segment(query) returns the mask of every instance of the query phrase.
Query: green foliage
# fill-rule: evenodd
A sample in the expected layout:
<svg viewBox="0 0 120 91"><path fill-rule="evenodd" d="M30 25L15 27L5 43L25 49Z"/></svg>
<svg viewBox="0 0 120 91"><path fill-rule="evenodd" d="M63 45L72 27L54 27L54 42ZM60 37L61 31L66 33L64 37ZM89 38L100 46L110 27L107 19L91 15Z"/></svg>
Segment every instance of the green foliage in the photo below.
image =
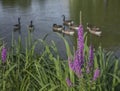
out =
<svg viewBox="0 0 120 91"><path fill-rule="evenodd" d="M118 91L120 87L119 88L120 82L120 75L119 64L119 60L114 57L111 52L105 53L103 49L100 47L96 50L94 52L94 68L95 68L99 67L101 72L100 77L95 81L92 80L93 75L93 71L89 74L86 73L86 68L83 69L84 75L80 80L69 67L68 64L68 60L65 60L60 57L55 44L52 40L52 45L48 45L44 40L39 39L33 43L31 43L32 39L31 35L29 32L29 36L26 40L26 46L23 47L21 44L21 38L19 35L19 39L18 43L13 40L12 41L12 49L8 51L7 56L6 64L3 65L1 62L1 57L0 60L0 86L0 90L3 91ZM70 49L70 48L69 44L65 38L58 34L63 40L65 44L66 50L66 54L74 59L74 51ZM85 34L85 47L84 51L85 55L85 62L87 62L89 53L88 55L89 48L87 44L87 34ZM34 51L36 47L37 43L38 45L40 43L43 45L41 51L42 49L42 54L35 54ZM66 83L66 78L69 77L73 85L69 88ZM23 52L23 51L25 47L25 52ZM0 52L2 47L1 45L0 50Z"/></svg>

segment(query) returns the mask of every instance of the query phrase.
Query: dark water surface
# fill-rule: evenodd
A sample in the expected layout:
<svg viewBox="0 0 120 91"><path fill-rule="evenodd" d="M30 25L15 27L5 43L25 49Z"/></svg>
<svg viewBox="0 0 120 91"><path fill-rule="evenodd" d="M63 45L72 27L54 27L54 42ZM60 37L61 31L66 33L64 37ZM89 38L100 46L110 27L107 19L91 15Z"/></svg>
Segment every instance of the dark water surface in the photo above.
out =
<svg viewBox="0 0 120 91"><path fill-rule="evenodd" d="M82 12L82 21L84 26L84 30L87 31L86 28L86 23L88 22L94 24L95 24L101 28L102 32L102 37L90 36L88 31L89 39L87 40L92 41L92 43L96 46L100 45L99 44L103 45L101 46L106 49L115 51L116 55L120 56L120 11L120 0L0 0L0 38L4 38L4 41L7 42L7 45L11 45L11 39L12 35L13 25L17 23L17 18L20 17L21 17L21 21L22 27L21 32L22 40L24 41L27 36L27 27L29 24L30 20L33 20L33 22L35 26L35 30L33 33L33 35L34 39L43 38L48 32L49 34L46 41L51 42L49 41L54 40L59 48L59 50L62 54L62 55L66 54L64 52L65 48L63 48L64 44L62 40L54 33L52 31L52 24L55 23L62 24L62 19L61 15L64 14L65 14L68 19L70 18L74 20L77 23L75 24L79 24L79 15L80 9ZM18 31L14 33L14 38L17 39L18 35Z"/></svg>

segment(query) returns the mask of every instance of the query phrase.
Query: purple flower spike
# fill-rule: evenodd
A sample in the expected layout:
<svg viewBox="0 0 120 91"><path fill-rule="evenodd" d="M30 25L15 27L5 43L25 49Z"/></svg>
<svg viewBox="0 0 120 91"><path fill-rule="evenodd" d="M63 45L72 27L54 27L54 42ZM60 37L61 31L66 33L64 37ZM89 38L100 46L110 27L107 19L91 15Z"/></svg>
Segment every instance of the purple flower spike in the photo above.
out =
<svg viewBox="0 0 120 91"><path fill-rule="evenodd" d="M66 80L66 82L69 88L70 87L72 86L72 83L68 77Z"/></svg>
<svg viewBox="0 0 120 91"><path fill-rule="evenodd" d="M78 55L76 51L75 57L73 62L71 58L68 58L69 66L70 69L73 70L74 73L80 78L82 74L81 68L81 64L79 60L78 59Z"/></svg>
<svg viewBox="0 0 120 91"><path fill-rule="evenodd" d="M79 55L78 59L82 65L84 62L84 41L83 30L83 26L81 25L79 25L78 34L78 52L79 50L78 55Z"/></svg>
<svg viewBox="0 0 120 91"><path fill-rule="evenodd" d="M90 73L91 68L92 70L93 65L94 55L93 51L93 47L94 46L90 45L89 50L89 61L87 63L86 72L89 73Z"/></svg>
<svg viewBox="0 0 120 91"><path fill-rule="evenodd" d="M94 46L90 45L89 50L89 65L88 63L89 67L90 67L94 66L93 65L94 56L93 47Z"/></svg>
<svg viewBox="0 0 120 91"><path fill-rule="evenodd" d="M74 66L75 70L74 71L76 75L80 78L82 74L82 69L81 68L82 64L78 58L79 57L78 52L76 52L74 62Z"/></svg>
<svg viewBox="0 0 120 91"><path fill-rule="evenodd" d="M95 80L99 77L100 73L100 70L98 68L94 71L94 75L93 80Z"/></svg>
<svg viewBox="0 0 120 91"><path fill-rule="evenodd" d="M80 25L78 31L78 49L76 51L75 56L73 61L72 62L70 58L68 58L69 63L69 67L74 71L76 75L80 78L82 74L82 68L84 61L84 40L83 31L83 27L84 26Z"/></svg>
<svg viewBox="0 0 120 91"><path fill-rule="evenodd" d="M2 55L2 63L5 63L6 61L7 54L7 50L4 46L2 49L1 57Z"/></svg>

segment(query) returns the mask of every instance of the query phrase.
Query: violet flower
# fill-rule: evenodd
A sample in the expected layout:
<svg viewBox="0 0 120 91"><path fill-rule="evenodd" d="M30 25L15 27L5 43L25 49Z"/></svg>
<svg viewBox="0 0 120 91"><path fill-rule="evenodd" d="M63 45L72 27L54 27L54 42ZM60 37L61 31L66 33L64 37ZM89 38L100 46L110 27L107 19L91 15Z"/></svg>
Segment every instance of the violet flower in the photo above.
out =
<svg viewBox="0 0 120 91"><path fill-rule="evenodd" d="M87 63L86 72L89 73L90 73L90 71L93 66L94 55L93 51L93 47L94 46L90 45L89 50L89 61Z"/></svg>
<svg viewBox="0 0 120 91"><path fill-rule="evenodd" d="M78 77L81 77L82 73L82 66L84 62L84 53L83 55L84 51L84 42L83 31L83 27L84 26L80 25L78 31L78 48L75 54L74 60L72 62L71 59L68 59L69 63L69 67L73 70Z"/></svg>
<svg viewBox="0 0 120 91"><path fill-rule="evenodd" d="M78 59L78 53L76 51L74 60L73 62L71 58L68 58L69 66L70 70L71 68L75 74L80 78L82 74L81 66L82 66L79 60Z"/></svg>
<svg viewBox="0 0 120 91"><path fill-rule="evenodd" d="M69 88L70 87L72 86L72 83L68 77L66 80L66 82Z"/></svg>
<svg viewBox="0 0 120 91"><path fill-rule="evenodd" d="M94 46L90 45L89 50L89 65L88 63L89 67L92 67L93 65L94 55L93 51L93 47Z"/></svg>
<svg viewBox="0 0 120 91"><path fill-rule="evenodd" d="M68 58L69 67L72 71L73 70L74 73L79 77L81 77L82 74L81 65L80 61L78 59L79 55L78 57L78 52L76 52L75 55L73 62L71 58Z"/></svg>
<svg viewBox="0 0 120 91"><path fill-rule="evenodd" d="M84 41L83 30L83 26L81 25L79 25L78 34L78 57L79 55L78 59L83 66L84 60Z"/></svg>
<svg viewBox="0 0 120 91"><path fill-rule="evenodd" d="M7 54L7 50L4 46L2 49L1 57L2 55L2 63L5 63L6 62Z"/></svg>
<svg viewBox="0 0 120 91"><path fill-rule="evenodd" d="M93 80L95 80L99 77L100 73L100 70L97 68L94 72Z"/></svg>
<svg viewBox="0 0 120 91"><path fill-rule="evenodd" d="M79 59L78 56L79 58L78 52L76 52L74 60L74 70L73 70L78 77L80 78L82 74L82 70L81 67L82 69L82 64Z"/></svg>

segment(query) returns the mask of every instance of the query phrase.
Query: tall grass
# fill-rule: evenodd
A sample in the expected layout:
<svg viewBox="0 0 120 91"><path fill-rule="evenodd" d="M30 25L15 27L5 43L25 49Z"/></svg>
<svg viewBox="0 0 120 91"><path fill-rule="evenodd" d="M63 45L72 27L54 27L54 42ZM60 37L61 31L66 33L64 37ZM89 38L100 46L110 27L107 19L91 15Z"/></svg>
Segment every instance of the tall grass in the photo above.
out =
<svg viewBox="0 0 120 91"><path fill-rule="evenodd" d="M94 69L98 67L100 67L99 68L101 72L100 77L95 81L92 80L93 76L93 70L90 74L86 73L86 68L84 65L83 73L83 77L79 79L69 67L68 64L68 60L65 60L60 57L56 46L54 41L50 41L53 43L51 45L47 44L48 43L43 40L39 39L33 43L31 43L32 39L31 34L30 32L28 38L26 38L26 46L22 46L21 43L21 38L19 35L19 41L15 43L15 40L12 40L12 49L7 51L7 57L6 62L3 66L2 61L1 57L0 59L0 91L119 91L120 86L120 74L119 65L118 65L120 60L119 60L113 56L111 52L104 52L104 51L100 46L99 48L94 50ZM74 57L74 50L71 50L69 44L65 38L58 34L63 40L65 44L66 49L66 53L68 57ZM88 61L89 49L87 42L87 35L86 33L84 37L85 41L85 47L84 49L85 57L84 59L86 63ZM40 43L43 45L41 51L42 49L42 54L36 54L34 51L36 47L37 43L38 45ZM68 86L66 82L66 78L70 79L72 83L72 86ZM3 45L2 47L1 45L0 50L1 52ZM23 52L24 47L25 48L25 52Z"/></svg>

